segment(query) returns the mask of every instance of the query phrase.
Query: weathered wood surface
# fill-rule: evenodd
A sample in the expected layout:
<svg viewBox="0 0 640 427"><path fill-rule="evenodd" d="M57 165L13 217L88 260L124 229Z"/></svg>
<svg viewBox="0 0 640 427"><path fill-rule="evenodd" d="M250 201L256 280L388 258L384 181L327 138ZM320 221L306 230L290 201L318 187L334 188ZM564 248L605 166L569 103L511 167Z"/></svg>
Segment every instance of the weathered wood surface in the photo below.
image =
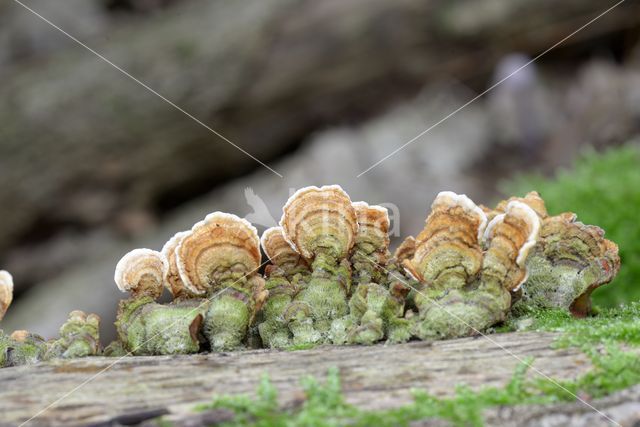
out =
<svg viewBox="0 0 640 427"><path fill-rule="evenodd" d="M108 424L125 419L141 422L146 418L165 412L176 424L194 422L192 410L194 404L210 401L215 394L254 393L262 375L267 373L279 391L282 405L290 406L300 402L303 397L299 382L307 374L323 379L330 367L337 367L340 372L346 397L349 402L363 408L393 408L412 402L411 389L423 389L439 396L452 395L457 384L464 383L473 388L484 386L502 386L510 380L519 361L495 344L484 338L478 337L431 343L419 342L399 345L364 347L325 347L294 352L261 350L222 354L207 354L173 357L132 357L123 359L109 368L117 359L97 358L52 362L29 367L8 368L0 370L0 410L2 426L18 425L67 394L72 392L27 424L36 426ZM591 366L587 357L576 349L558 350L552 348L554 333L512 333L492 335L491 339L522 359L533 355L536 368L553 378L570 379L585 373ZM529 375L539 375L530 370ZM73 390L87 380L85 385Z"/></svg>
<svg viewBox="0 0 640 427"><path fill-rule="evenodd" d="M602 413L597 412L582 402L550 405L505 407L495 408L485 412L485 421L488 426L515 427L603 427L615 427L614 422L622 426L637 427L640 423L640 385L618 392L606 397L588 402ZM421 427L420 423L411 427Z"/></svg>
<svg viewBox="0 0 640 427"><path fill-rule="evenodd" d="M193 0L142 23L137 22L91 44L93 48L266 163L317 129L369 117L398 100L408 98L426 83L442 78L468 80L489 74L500 57L514 51L535 54L549 47L609 6L597 0L536 1L418 0L346 0L331 1L263 0L248 2L217 2ZM114 221L131 210L167 208L227 177L236 176L258 166L256 162L206 130L80 47L75 46L42 62L27 63L10 70L0 86L0 212L0 250L5 250L24 234L52 233L57 228L71 223L83 227ZM638 23L638 3L628 0L565 44L621 30Z"/></svg>

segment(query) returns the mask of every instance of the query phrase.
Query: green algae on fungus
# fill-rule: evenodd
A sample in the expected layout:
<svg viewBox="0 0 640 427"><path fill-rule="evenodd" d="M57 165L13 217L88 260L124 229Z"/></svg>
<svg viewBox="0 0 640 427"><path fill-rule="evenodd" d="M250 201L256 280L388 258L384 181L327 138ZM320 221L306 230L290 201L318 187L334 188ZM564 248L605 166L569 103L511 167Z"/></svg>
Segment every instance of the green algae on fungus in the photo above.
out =
<svg viewBox="0 0 640 427"><path fill-rule="evenodd" d="M47 351L47 343L42 336L22 330L14 331L10 336L4 335L0 330L0 367L7 367L24 365L37 363L45 359L45 355Z"/></svg>
<svg viewBox="0 0 640 427"><path fill-rule="evenodd" d="M516 311L525 308L557 308L568 310L574 315L579 317L588 315L591 310L591 293L597 288L610 282L620 270L620 259L617 245L611 241L604 238L604 230L596 226L583 224L577 221L577 217L574 213L568 212L553 216L548 215L544 201L537 192L530 192L524 198L513 197L497 205L494 215L504 211L506 202L515 201L523 202L534 210L542 222L540 235L526 261L528 276L526 281L514 296L519 300L514 307Z"/></svg>
<svg viewBox="0 0 640 427"><path fill-rule="evenodd" d="M119 307L116 326L120 339L126 350L136 355L163 355L197 353L200 349L199 333L202 327L204 315L206 308L206 300L193 300L174 304L164 305L157 303L149 296L145 297L122 300Z"/></svg>
<svg viewBox="0 0 640 427"><path fill-rule="evenodd" d="M389 274L388 266L390 257L388 232L390 223L387 210L380 206L371 206L364 202L352 203L356 211L358 223L358 233L349 259L352 269L352 279L357 285L349 301L349 314L345 318L333 320L331 337L333 344L359 344L370 345L385 338L392 342L405 342L411 338L411 323L404 318L405 306L405 298L409 288Z"/></svg>
<svg viewBox="0 0 640 427"><path fill-rule="evenodd" d="M419 313L415 333L420 339L439 339L473 335L504 319L511 306L510 291L519 287L526 277L525 260L538 235L540 223L536 213L524 203L514 201L509 204L505 213L496 216L487 224L487 215L467 197L450 192L442 192L436 197L424 229L417 237L414 256L403 264L422 284L414 298Z"/></svg>
<svg viewBox="0 0 640 427"><path fill-rule="evenodd" d="M91 356L95 356L101 353L102 349L99 336L100 318L95 314L87 314L79 310L75 310L70 313L66 322L61 326L58 339L51 341L47 350L46 358L74 358Z"/></svg>
<svg viewBox="0 0 640 427"><path fill-rule="evenodd" d="M268 298L259 314L258 321L258 331L264 345L273 348L287 348L291 346L293 335L289 328L285 316L286 310L303 284L307 282L311 273L308 263L291 246L286 240L282 228L278 226L267 229L260 238L261 245L271 264L267 265L265 269L266 284L265 286L269 294Z"/></svg>
<svg viewBox="0 0 640 427"><path fill-rule="evenodd" d="M358 225L355 210L348 195L338 186L319 187L308 187L298 190L288 201L283 209L281 224L285 238L291 245L311 266L311 274L300 287L300 291L294 296L293 300L285 309L284 317L292 337L292 345L325 343L330 341L331 324L333 320L348 315L348 298L351 291L351 267L347 258L355 242Z"/></svg>
<svg viewBox="0 0 640 427"><path fill-rule="evenodd" d="M590 294L598 287L610 282L620 269L620 262L617 245L604 238L604 233L602 229L577 222L575 214L563 214L548 218L544 221L539 242L527 262L529 277L523 289L522 304L543 308L560 308L569 309L575 316L586 316L591 309Z"/></svg>
<svg viewBox="0 0 640 427"><path fill-rule="evenodd" d="M258 274L261 258L257 231L249 222L234 215L218 212L214 212L198 223L182 239L175 249L176 262L182 283L192 292L205 297L210 301L204 320L204 333L213 351L225 351L237 349L244 346L249 329L268 295L263 277Z"/></svg>
<svg viewBox="0 0 640 427"><path fill-rule="evenodd" d="M99 354L101 350L99 334L99 317L94 314L87 315L83 312L77 310L70 313L67 321L61 326L59 338L48 341L36 334L23 330L14 331L11 335L6 335L0 329L0 367L16 366L36 363L57 358L70 358L91 356ZM5 271L0 271L0 319L12 301L13 282L11 275Z"/></svg>
<svg viewBox="0 0 640 427"><path fill-rule="evenodd" d="M135 355L185 354L199 351L200 344L198 335L203 321L205 304L200 304L197 299L195 304L191 303L162 305L155 302L162 292L164 280L168 270L168 261L161 253L147 249L137 249L125 255L116 266L115 280L120 290L131 292L131 298L120 301L116 323L118 335L125 349Z"/></svg>

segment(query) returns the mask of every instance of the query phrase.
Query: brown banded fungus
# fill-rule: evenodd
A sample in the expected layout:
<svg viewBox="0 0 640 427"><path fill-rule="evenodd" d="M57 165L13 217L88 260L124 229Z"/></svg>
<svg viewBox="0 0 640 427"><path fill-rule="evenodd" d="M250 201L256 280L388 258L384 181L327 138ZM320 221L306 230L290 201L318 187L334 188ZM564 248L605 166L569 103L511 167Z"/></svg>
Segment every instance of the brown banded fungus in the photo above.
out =
<svg viewBox="0 0 640 427"><path fill-rule="evenodd" d="M214 212L198 223L182 239L175 249L176 261L180 275L185 287L195 294L205 296L210 302L205 318L204 333L214 351L223 351L236 349L244 345L249 327L266 299L268 293L265 288L264 279L257 273L261 263L260 244L256 229L249 222L234 215L220 212Z"/></svg>
<svg viewBox="0 0 640 427"><path fill-rule="evenodd" d="M372 344L385 338L392 342L406 342L411 336L410 322L403 318L405 297L409 290L404 279L390 274L389 265L390 254L389 249L389 229L390 223L387 210L380 206L371 206L364 202L353 203L357 215L358 231L350 259L353 281L358 284L349 301L349 315L332 323L332 338L334 343ZM343 335L342 329L347 329Z"/></svg>
<svg viewBox="0 0 640 427"><path fill-rule="evenodd" d="M124 256L117 265L114 280L121 291L130 293L130 298L120 301L116 323L121 346L128 352L142 355L165 354L180 354L197 352L200 348L199 333L203 320L204 308L192 307L166 306L154 302L161 296L169 265L168 261L162 253L148 249L135 249Z"/></svg>
<svg viewBox="0 0 640 427"><path fill-rule="evenodd" d="M258 330L263 344L268 347L277 348L289 347L292 343L292 334L284 317L285 311L305 282L309 279L310 272L309 263L297 252L293 248L285 238L282 227L277 226L269 228L263 232L260 240L263 250L271 262L265 267L266 288L270 294L260 313L258 320Z"/></svg>
<svg viewBox="0 0 640 427"><path fill-rule="evenodd" d="M347 193L341 187L333 185L320 187L306 187L299 190L291 196L283 209L283 215L280 222L285 238L298 253L311 264L312 275L301 286L300 291L285 311L284 317L292 336L293 344L312 344L330 342L331 321L348 314L348 300L351 290L351 269L348 259L351 250L355 243L358 227L356 212Z"/></svg>
<svg viewBox="0 0 640 427"><path fill-rule="evenodd" d="M527 205L516 200L509 203L504 214L496 215L488 225L486 213L473 203L468 197L450 192L442 192L436 198L423 230L416 239L416 250L413 258L403 262L408 271L420 281L421 287L414 297L419 313L414 333L421 339L446 338L473 335L504 319L511 306L510 289L517 288L526 276L525 262L527 253L535 242L540 225L538 215Z"/></svg>

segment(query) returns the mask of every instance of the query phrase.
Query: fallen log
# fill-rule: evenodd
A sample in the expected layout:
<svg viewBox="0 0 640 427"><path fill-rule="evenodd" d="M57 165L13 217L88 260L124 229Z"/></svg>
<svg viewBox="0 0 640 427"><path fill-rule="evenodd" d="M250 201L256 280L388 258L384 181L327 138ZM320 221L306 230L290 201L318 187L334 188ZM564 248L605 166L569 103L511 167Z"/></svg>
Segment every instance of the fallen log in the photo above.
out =
<svg viewBox="0 0 640 427"><path fill-rule="evenodd" d="M121 360L100 357L44 363L0 370L0 411L3 415L0 425L14 426L38 414L28 425L47 426L114 425L125 420L135 424L164 414L174 425L185 425L203 416L194 414L194 404L210 402L215 395L244 393L252 396L263 374L267 374L279 392L280 402L285 408L300 404L303 398L300 379L310 374L323 381L329 369L334 367L339 370L345 397L348 402L364 409L381 409L396 408L412 402L411 389L421 389L438 396L452 396L457 385L463 383L474 389L486 386L501 387L508 383L520 362L501 347L481 337L432 342L416 342L399 345L360 347L343 347L325 346L309 350L291 351L259 350L217 354L204 354L184 356L128 357ZM553 349L552 342L557 335L552 333L510 333L491 335L492 340L521 358L533 357L533 366L552 378L568 380L584 374L591 368L590 360L578 349ZM526 375L538 376L531 368Z"/></svg>

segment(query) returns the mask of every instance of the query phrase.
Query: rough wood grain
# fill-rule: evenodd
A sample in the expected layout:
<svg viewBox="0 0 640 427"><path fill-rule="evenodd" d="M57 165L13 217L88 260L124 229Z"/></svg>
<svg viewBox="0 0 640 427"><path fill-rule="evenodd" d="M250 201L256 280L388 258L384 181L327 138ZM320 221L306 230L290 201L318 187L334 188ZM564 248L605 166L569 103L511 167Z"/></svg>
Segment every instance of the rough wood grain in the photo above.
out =
<svg viewBox="0 0 640 427"><path fill-rule="evenodd" d="M635 386L589 403L607 416L606 417L581 402L563 404L532 406L523 406L494 408L485 413L486 424L490 426L515 427L533 427L544 426L551 427L555 426L562 427L611 427L615 425L612 420L623 426L637 427L640 423L640 386ZM421 427L416 425L411 427Z"/></svg>
<svg viewBox="0 0 640 427"><path fill-rule="evenodd" d="M86 425L110 422L128 417L139 422L166 412L174 421L187 420L194 404L210 401L214 394L235 393L253 393L262 375L267 373L279 391L283 405L296 405L303 397L298 381L306 374L324 378L329 368L337 367L340 372L346 397L349 402L363 408L394 408L411 402L411 388L423 389L440 396L452 395L456 384L464 383L474 388L482 386L501 386L508 382L519 362L497 345L482 337L431 343L418 342L400 345L364 347L326 347L294 352L261 350L221 354L207 354L173 357L127 357L107 369L116 359L95 358L47 363L29 367L6 368L0 371L0 403L1 425L13 426L29 418L94 376L95 378L31 421L28 425ZM555 335L550 333L510 333L490 336L492 340L522 358L533 356L535 367L553 378L570 379L582 374L590 368L589 360L578 350L556 350L551 347Z"/></svg>

